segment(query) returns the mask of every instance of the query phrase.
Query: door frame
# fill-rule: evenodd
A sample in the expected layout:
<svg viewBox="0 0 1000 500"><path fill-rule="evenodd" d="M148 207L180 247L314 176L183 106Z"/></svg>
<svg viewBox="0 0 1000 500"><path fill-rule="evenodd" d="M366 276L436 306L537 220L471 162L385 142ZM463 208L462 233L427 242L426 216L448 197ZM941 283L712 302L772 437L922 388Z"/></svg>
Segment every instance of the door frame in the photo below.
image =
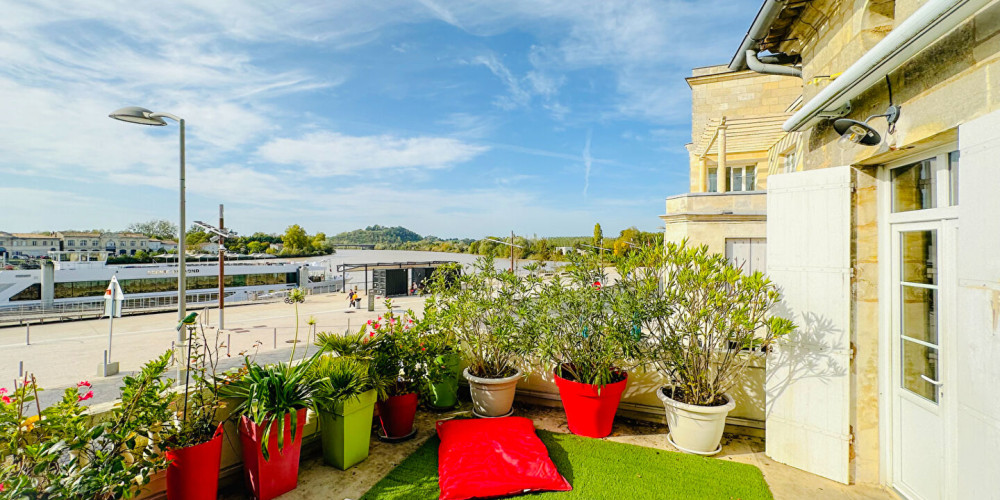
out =
<svg viewBox="0 0 1000 500"><path fill-rule="evenodd" d="M915 222L943 222L939 236L939 248L946 237L956 242L957 224L948 222L958 220L958 205L951 206L948 202L949 190L939 188L949 182L946 161L948 153L959 149L957 142L917 152L879 166L877 172L878 277L879 365L878 369L879 405L879 475L881 484L896 491L894 473L894 397L895 363L892 355L895 344L893 329L893 256L892 225ZM938 189L936 195L936 208L897 213L892 213L892 196L891 169L936 156L935 178ZM943 492L945 498L958 492L956 445L957 404L950 403L957 400L957 375L955 341L953 334L951 338L939 337L941 361L944 371L941 377L948 382L943 394L948 396L950 404L942 405L944 461ZM950 262L940 262L940 266L949 270L948 297L943 293L939 294L940 311L950 311L939 318L939 325L947 321L947 329L954 332L957 326L955 311L957 306L957 256L953 254Z"/></svg>

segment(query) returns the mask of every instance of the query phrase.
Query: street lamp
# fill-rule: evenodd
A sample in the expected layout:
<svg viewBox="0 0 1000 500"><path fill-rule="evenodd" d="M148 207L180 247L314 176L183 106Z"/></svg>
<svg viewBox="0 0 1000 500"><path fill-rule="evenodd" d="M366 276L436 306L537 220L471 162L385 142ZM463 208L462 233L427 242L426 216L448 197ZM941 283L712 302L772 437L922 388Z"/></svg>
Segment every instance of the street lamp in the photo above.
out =
<svg viewBox="0 0 1000 500"><path fill-rule="evenodd" d="M179 266L178 281L178 322L183 322L186 316L186 290L185 207L185 120L169 113L159 112L153 112L147 109L135 106L129 106L116 110L108 116L114 119L142 125L163 126L167 124L162 118L167 118L179 122L180 134L179 219L178 262ZM182 347L186 342L186 329L181 327L178 331L178 342Z"/></svg>

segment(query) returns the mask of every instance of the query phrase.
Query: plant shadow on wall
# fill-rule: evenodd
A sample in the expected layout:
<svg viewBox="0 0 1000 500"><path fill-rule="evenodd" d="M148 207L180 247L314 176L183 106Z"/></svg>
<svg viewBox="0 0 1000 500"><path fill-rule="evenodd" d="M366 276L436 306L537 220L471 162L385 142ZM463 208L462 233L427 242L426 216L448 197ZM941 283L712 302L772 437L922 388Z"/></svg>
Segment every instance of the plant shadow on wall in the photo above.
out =
<svg viewBox="0 0 1000 500"><path fill-rule="evenodd" d="M769 355L767 366L765 385L766 400L765 413L770 416L775 404L794 382L812 379L826 381L847 375L849 366L838 362L838 350L831 344L830 340L845 334L844 330L834 327L834 322L829 318L805 311L799 320L801 324L776 346ZM795 312L781 301L775 307L775 313L784 317L796 317ZM850 353L840 354L849 363Z"/></svg>

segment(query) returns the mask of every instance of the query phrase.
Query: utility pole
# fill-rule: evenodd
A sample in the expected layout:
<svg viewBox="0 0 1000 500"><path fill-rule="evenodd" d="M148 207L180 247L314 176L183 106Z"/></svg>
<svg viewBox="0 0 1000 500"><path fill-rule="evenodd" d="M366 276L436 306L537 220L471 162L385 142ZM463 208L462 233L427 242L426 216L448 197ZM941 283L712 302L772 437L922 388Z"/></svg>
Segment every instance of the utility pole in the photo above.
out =
<svg viewBox="0 0 1000 500"><path fill-rule="evenodd" d="M225 248L224 244L225 236L220 233L225 233L224 218L224 207L222 203L219 206L219 227L220 231L219 242L219 269L218 273L219 287L219 294L218 298L219 310L219 323L217 331L221 332L224 328L224 291L225 273L224 268Z"/></svg>
<svg viewBox="0 0 1000 500"><path fill-rule="evenodd" d="M514 249L515 245L514 242L515 234L514 236L514 231L512 229L511 236L511 241L510 245L511 253L511 267L510 269L513 275L514 272Z"/></svg>
<svg viewBox="0 0 1000 500"><path fill-rule="evenodd" d="M219 227L212 226L201 221L194 221L194 225L207 231L213 234L211 241L219 243L219 270L218 274L219 284L219 324L218 331L224 330L224 283L225 279L224 268L225 247L224 242L226 238L232 238L237 236L236 232L229 231L224 228L223 205L219 204Z"/></svg>

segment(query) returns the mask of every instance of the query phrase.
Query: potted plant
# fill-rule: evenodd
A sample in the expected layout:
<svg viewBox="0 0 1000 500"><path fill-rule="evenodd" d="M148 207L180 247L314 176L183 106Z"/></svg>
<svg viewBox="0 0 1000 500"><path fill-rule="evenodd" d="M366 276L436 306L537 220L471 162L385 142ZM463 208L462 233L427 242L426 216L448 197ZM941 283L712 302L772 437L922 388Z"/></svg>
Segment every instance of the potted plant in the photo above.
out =
<svg viewBox="0 0 1000 500"><path fill-rule="evenodd" d="M741 379L753 357L766 355L771 345L795 327L790 320L769 314L770 310L781 299L777 288L761 273L744 274L722 255L709 253L707 246L689 247L684 242L667 244L663 273L666 278L659 297L666 306L651 331L650 359L671 384L659 389L657 395L664 405L669 428L668 441L682 451L709 456L718 452L727 414L736 406L728 392Z"/></svg>
<svg viewBox="0 0 1000 500"><path fill-rule="evenodd" d="M319 418L323 455L326 463L345 471L368 457L374 406L377 398L377 390L373 386L369 373L368 363L351 356L335 356L326 355L319 358L309 371L309 377L314 380L313 398Z"/></svg>
<svg viewBox="0 0 1000 500"><path fill-rule="evenodd" d="M164 426L170 415L172 381L164 377L172 354L168 352L144 365L138 373L124 377L120 400L96 422L80 403L94 396L90 384L85 381L65 390L62 400L43 409L38 400L39 389L33 376L17 381L13 389L0 388L0 464L0 480L4 498L82 498L104 500L136 497L155 474L167 468L167 459L158 445Z"/></svg>
<svg viewBox="0 0 1000 500"><path fill-rule="evenodd" d="M417 334L425 375L424 393L427 406L435 410L448 410L457 406L459 381L462 371L460 354L456 347L456 342L452 325L445 321L439 321L439 316L433 296L426 300L422 321L418 322Z"/></svg>
<svg viewBox="0 0 1000 500"><path fill-rule="evenodd" d="M435 277L442 276L448 279L432 279L431 289L441 321L449 323L453 329L463 357L468 364L462 375L469 381L474 414L481 417L496 417L510 414L517 383L523 374L518 365L526 354L535 348L536 335L530 323L531 304L537 294L541 281L537 274L537 265L527 266L525 275L497 269L491 257L476 260L473 273L458 275L458 268L446 268L435 273Z"/></svg>
<svg viewBox="0 0 1000 500"><path fill-rule="evenodd" d="M223 435L223 424L215 417L222 406L219 396L219 381L216 375L219 347L218 331L214 340L210 341L203 326L187 325L188 337L188 352L183 399L168 426L161 444L170 463L167 468L167 499L213 499L217 497ZM200 332L200 337L195 335L196 330Z"/></svg>
<svg viewBox="0 0 1000 500"><path fill-rule="evenodd" d="M653 267L644 264L646 260L627 257L618 258L618 281L610 286L603 264L592 255L570 257L571 263L567 268L568 280L558 275L544 285L539 296L538 310L533 317L539 331L541 361L551 367L571 432L590 437L605 437L611 433L615 414L626 386L630 368L641 363L640 351L644 340L643 325L650 317L648 304L641 300L643 292L656 289L658 276ZM653 250L645 259L655 256L660 252Z"/></svg>
<svg viewBox="0 0 1000 500"><path fill-rule="evenodd" d="M352 356L368 363L372 387L377 388L378 398L376 405L381 428L380 439L394 441L407 439L415 435L413 424L419 400L417 392L423 375L419 342L417 338L414 315L410 310L400 316L393 312L392 301L387 299L385 303L388 312L374 320L369 320L357 334L336 335L323 333L317 335L317 344L323 352L332 352L340 356Z"/></svg>
<svg viewBox="0 0 1000 500"><path fill-rule="evenodd" d="M295 338L289 362L269 365L259 365L251 361L250 356L244 356L244 365L237 371L225 374L219 388L220 397L236 399L237 404L231 416L239 419L237 425L241 443L246 484L253 497L262 500L274 498L297 487L299 460L307 408L312 406L312 382L306 375L317 358L318 354L294 364L295 345L298 341L298 324L296 324ZM291 291L285 302L296 304L296 317L298 317L297 304L304 300L304 294L299 288Z"/></svg>

